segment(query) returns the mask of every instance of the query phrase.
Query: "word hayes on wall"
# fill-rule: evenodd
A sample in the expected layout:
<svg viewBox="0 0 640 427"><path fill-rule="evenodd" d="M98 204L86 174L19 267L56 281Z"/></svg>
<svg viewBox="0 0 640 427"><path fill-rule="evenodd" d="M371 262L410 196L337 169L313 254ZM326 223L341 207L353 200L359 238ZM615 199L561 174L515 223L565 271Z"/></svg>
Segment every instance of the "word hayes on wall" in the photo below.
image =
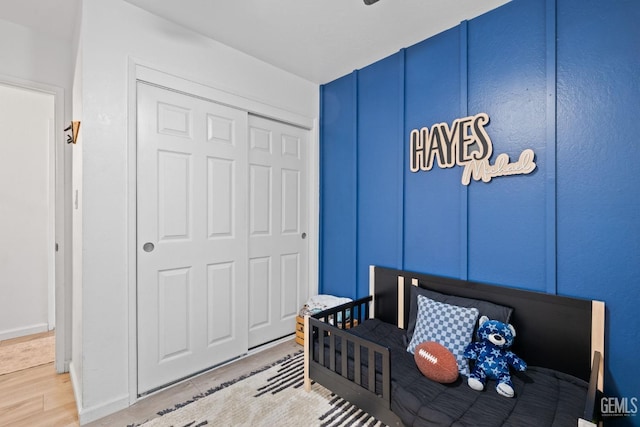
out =
<svg viewBox="0 0 640 427"><path fill-rule="evenodd" d="M450 168L456 165L464 167L462 178L462 185L469 185L471 178L477 181L489 182L492 178L500 176L530 174L536 167L534 160L535 155L532 149L525 149L516 162L511 163L507 153L498 155L493 165L489 161L493 151L493 144L485 129L490 117L485 113L480 113L475 115L457 119L450 126L446 123L439 123L432 125L430 129L426 127L412 130L410 137L410 172L427 171L432 169L436 160L439 168Z"/></svg>

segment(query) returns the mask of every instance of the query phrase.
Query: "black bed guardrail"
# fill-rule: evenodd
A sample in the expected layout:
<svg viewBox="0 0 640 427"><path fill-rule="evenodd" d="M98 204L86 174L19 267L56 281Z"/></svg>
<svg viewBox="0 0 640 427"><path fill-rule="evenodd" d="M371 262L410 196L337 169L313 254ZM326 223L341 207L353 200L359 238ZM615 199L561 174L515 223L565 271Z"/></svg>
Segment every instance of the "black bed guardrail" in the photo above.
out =
<svg viewBox="0 0 640 427"><path fill-rule="evenodd" d="M312 315L311 317L327 323L333 324L340 329L348 329L369 318L370 303L373 299L372 296L367 296L354 301L351 301L344 304L333 307Z"/></svg>
<svg viewBox="0 0 640 427"><path fill-rule="evenodd" d="M324 369L329 371L322 374L335 377L340 376L344 378L344 386L351 389L347 396L342 396L356 404L366 404L367 400L357 398L365 390L381 398L383 407L390 410L391 393L390 352L388 348L353 334L347 331L369 318L369 306L373 298L369 296L328 309L309 317L310 342L304 344L309 345L310 363L318 366L320 370ZM376 358L381 362L381 368L378 372L381 382L380 387L376 387ZM349 378L349 358L353 362L352 378ZM362 380L362 371L366 367L366 386ZM375 412L374 408L361 407L364 411ZM328 360L326 360L325 350L328 346ZM320 378L314 379L322 384ZM336 366L340 367L339 374Z"/></svg>

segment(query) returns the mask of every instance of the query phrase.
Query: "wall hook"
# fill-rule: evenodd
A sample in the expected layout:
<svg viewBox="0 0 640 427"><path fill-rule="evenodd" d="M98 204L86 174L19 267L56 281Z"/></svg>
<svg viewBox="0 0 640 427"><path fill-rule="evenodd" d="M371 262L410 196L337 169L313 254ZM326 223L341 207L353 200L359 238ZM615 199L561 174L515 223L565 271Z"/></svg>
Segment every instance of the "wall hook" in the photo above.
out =
<svg viewBox="0 0 640 427"><path fill-rule="evenodd" d="M67 136L67 143L72 143L76 144L79 130L80 126L80 121L72 121L70 125L66 128L63 130L66 132L70 130L71 130L72 134Z"/></svg>

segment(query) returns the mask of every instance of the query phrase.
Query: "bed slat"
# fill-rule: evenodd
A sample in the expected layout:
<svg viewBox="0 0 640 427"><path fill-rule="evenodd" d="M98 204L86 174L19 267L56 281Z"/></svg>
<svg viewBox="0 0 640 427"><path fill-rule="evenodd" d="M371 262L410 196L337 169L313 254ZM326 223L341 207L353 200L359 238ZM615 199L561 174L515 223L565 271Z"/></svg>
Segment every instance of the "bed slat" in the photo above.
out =
<svg viewBox="0 0 640 427"><path fill-rule="evenodd" d="M362 386L361 375L361 364L359 363L355 363L354 366L354 381L357 385ZM361 351L362 345L358 343L355 344L354 353L354 360L358 361L361 360Z"/></svg>

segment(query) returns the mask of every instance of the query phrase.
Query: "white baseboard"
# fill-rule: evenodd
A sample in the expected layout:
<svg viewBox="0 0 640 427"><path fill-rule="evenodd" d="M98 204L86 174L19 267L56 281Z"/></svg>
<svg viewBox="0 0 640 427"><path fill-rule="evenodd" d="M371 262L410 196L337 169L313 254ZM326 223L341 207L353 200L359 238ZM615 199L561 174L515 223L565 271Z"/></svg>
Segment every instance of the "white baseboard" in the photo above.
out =
<svg viewBox="0 0 640 427"><path fill-rule="evenodd" d="M80 425L84 425L129 407L129 395L127 394L107 402L88 408L80 408L78 411Z"/></svg>
<svg viewBox="0 0 640 427"><path fill-rule="evenodd" d="M80 380L80 376L77 371L77 367L72 360L69 365L69 371L77 407L79 421L80 425L84 425L126 408L129 407L129 395L127 394L96 406L85 408L82 396L82 386Z"/></svg>
<svg viewBox="0 0 640 427"><path fill-rule="evenodd" d="M68 366L68 373L69 371L73 391L76 404L76 408L79 414L82 407L82 390L81 385L79 381L79 376L77 375L77 371L75 363L71 361Z"/></svg>
<svg viewBox="0 0 640 427"><path fill-rule="evenodd" d="M8 330L0 331L0 341L30 335L49 331L48 323L41 323L39 324L31 325L19 328Z"/></svg>

